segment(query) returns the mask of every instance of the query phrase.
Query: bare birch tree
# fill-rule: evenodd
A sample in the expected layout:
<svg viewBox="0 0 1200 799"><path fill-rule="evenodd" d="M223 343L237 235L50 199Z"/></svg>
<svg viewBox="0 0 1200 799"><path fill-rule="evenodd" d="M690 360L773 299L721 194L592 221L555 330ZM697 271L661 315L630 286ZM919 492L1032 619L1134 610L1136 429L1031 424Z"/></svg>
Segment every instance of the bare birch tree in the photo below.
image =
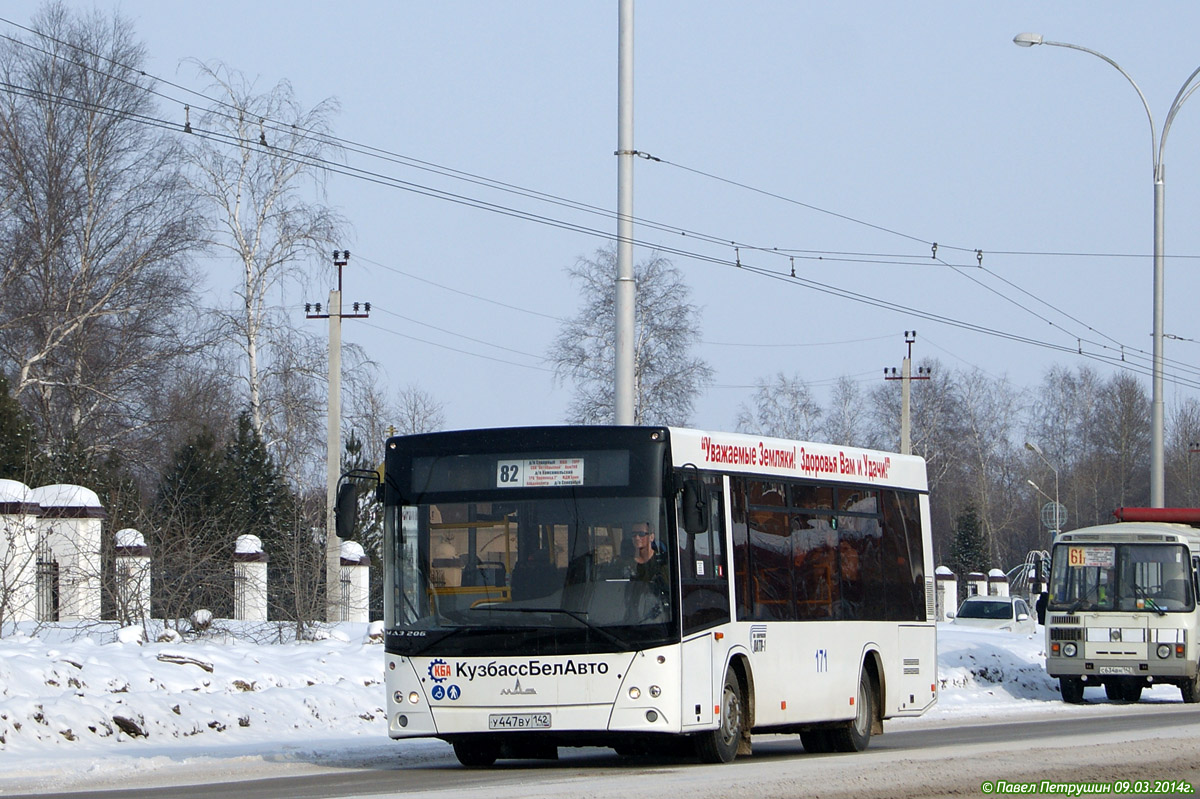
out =
<svg viewBox="0 0 1200 799"><path fill-rule="evenodd" d="M154 114L150 81L141 70L146 56L128 21L117 15L77 13L60 3L49 3L32 20L32 35L6 37L0 48L0 172L0 262L4 271L0 296L0 352L11 375L13 393L32 416L47 446L58 452L68 448L92 458L117 445L127 451L134 441L151 436L154 422L142 402L147 388L171 372L171 359L203 345L203 336L187 326L193 281L187 260L197 248L200 217L181 173L179 150L172 138L139 121Z"/></svg>
<svg viewBox="0 0 1200 799"><path fill-rule="evenodd" d="M756 389L751 400L752 405L741 404L735 425L738 432L771 436L790 439L809 440L820 437L822 410L807 383L797 374L786 376L782 371L768 379L761 378L756 381Z"/></svg>
<svg viewBox="0 0 1200 799"><path fill-rule="evenodd" d="M690 291L681 274L667 259L655 254L634 267L636 293L634 347L634 424L687 424L696 399L711 382L713 370L706 361L692 354L691 347L700 339L699 308L688 301ZM584 424L612 424L615 418L614 388L616 323L615 306L616 249L612 246L597 251L592 258L581 258L567 272L579 287L583 304L578 314L565 321L547 356L559 381L571 381L575 393L568 410L568 422Z"/></svg>
<svg viewBox="0 0 1200 799"><path fill-rule="evenodd" d="M306 262L313 258L325 258L338 242L345 221L324 205L324 164L339 152L329 133L338 104L329 98L308 109L301 105L287 80L260 94L244 75L221 64L198 64L198 69L220 99L198 118L188 157L193 168L195 190L210 203L215 213L208 239L217 250L230 254L240 269L235 306L224 313L225 328L242 355L249 408L254 428L265 441L276 443L269 429L269 420L279 409L267 386L287 369L286 359L272 360L273 350L284 339L297 335L289 317L275 305L290 282L301 280Z"/></svg>

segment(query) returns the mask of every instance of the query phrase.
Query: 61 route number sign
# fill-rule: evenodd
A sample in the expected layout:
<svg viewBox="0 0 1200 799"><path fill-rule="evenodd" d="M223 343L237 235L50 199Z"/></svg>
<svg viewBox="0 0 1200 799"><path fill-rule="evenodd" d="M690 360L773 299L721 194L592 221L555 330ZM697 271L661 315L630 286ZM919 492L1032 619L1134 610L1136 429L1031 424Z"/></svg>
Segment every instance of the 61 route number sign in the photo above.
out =
<svg viewBox="0 0 1200 799"><path fill-rule="evenodd" d="M1112 568L1115 564L1115 551L1114 547L1080 546L1069 546L1068 551L1068 564L1072 567L1087 567Z"/></svg>

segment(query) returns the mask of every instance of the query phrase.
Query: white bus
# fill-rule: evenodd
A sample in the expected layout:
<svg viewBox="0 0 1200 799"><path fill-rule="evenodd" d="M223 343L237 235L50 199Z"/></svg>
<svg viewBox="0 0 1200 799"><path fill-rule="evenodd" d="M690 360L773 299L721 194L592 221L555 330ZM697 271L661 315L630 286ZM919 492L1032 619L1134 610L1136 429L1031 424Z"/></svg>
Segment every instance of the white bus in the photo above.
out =
<svg viewBox="0 0 1200 799"><path fill-rule="evenodd" d="M540 427L436 433L388 439L383 483L387 713L391 738L435 737L449 741L464 766L488 766L500 757L556 757L558 746L608 746L623 754L689 751L707 762L728 762L750 751L750 733L798 733L808 751L861 751L886 718L920 715L937 701L936 637L926 472L922 458L859 449L665 427Z"/></svg>
<svg viewBox="0 0 1200 799"><path fill-rule="evenodd" d="M1063 701L1081 703L1085 686L1103 686L1109 699L1136 702L1145 687L1160 684L1179 686L1185 703L1200 702L1200 612L1197 608L1197 568L1200 560L1200 509L1162 508L1120 508L1115 513L1118 523L1079 529L1057 536L1053 549L1046 622L1046 667L1050 676L1058 678Z"/></svg>

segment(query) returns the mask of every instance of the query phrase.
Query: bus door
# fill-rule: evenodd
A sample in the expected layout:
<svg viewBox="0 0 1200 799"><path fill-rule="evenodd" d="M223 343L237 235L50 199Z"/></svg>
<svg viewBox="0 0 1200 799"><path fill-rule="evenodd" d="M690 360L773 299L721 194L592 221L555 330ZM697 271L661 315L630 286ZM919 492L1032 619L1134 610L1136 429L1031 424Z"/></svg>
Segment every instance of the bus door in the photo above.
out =
<svg viewBox="0 0 1200 799"><path fill-rule="evenodd" d="M714 685L724 679L724 647L714 647L714 629L730 622L729 579L725 547L725 527L724 478L716 475L703 475L709 502L709 528L695 535L685 532L677 503L677 517L683 616L683 643L681 655L682 726L710 725L713 719Z"/></svg>

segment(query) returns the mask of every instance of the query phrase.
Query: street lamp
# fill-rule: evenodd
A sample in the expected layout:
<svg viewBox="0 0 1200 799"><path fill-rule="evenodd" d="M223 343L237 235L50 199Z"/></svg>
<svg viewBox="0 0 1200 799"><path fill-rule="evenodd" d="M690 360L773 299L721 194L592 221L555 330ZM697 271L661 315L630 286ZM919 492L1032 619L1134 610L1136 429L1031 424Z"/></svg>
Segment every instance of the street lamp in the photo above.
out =
<svg viewBox="0 0 1200 799"><path fill-rule="evenodd" d="M1054 528L1053 532L1056 537L1061 531L1061 515L1059 499L1059 475L1058 471L1045 456L1041 449L1035 444L1031 442L1025 442L1025 448L1033 452L1051 469L1054 474L1055 480L1055 494L1053 499L1054 505ZM1027 480L1028 483L1049 499L1051 499L1031 480Z"/></svg>
<svg viewBox="0 0 1200 799"><path fill-rule="evenodd" d="M1184 82L1168 110L1160 137L1157 136L1153 115L1144 95L1132 77L1114 61L1101 53L1078 45L1044 40L1041 34L1021 33L1014 37L1014 43L1023 47L1046 45L1073 49L1098 57L1118 70L1130 83L1138 94L1150 121L1154 188L1153 321L1152 388L1150 501L1151 507L1164 507L1164 417L1163 394L1163 320L1164 272L1163 259L1164 175L1163 152L1168 132L1175 116L1182 105L1200 85L1192 83L1200 73L1199 67Z"/></svg>

